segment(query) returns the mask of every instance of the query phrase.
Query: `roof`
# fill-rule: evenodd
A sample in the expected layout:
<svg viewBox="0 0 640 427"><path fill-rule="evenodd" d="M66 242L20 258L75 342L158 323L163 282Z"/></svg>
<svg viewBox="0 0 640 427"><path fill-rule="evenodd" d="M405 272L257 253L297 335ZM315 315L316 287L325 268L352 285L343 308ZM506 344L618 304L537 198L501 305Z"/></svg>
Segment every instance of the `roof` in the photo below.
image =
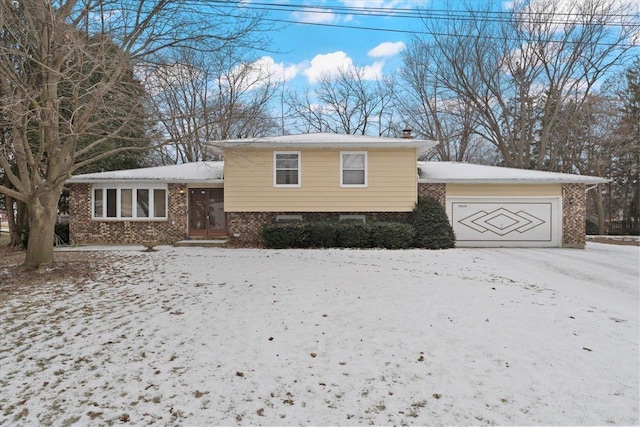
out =
<svg viewBox="0 0 640 427"><path fill-rule="evenodd" d="M520 169L492 166L488 166L454 162L418 162L419 182L428 183L461 183L504 184L536 184L569 183L596 184L609 182L608 179L599 177Z"/></svg>
<svg viewBox="0 0 640 427"><path fill-rule="evenodd" d="M426 183L467 183L490 184L529 184L574 183L592 184L607 183L608 179L599 177L549 172L451 162L417 162L419 175L419 182ZM197 162L173 165L86 174L73 176L68 182L73 183L116 182L121 181L154 182L205 183L224 183L224 161L211 161L209 162Z"/></svg>
<svg viewBox="0 0 640 427"><path fill-rule="evenodd" d="M210 142L209 144L216 147L227 148L236 148L240 147L294 149L311 148L363 149L368 148L414 148L418 149L418 155L424 154L439 143L437 141L406 138L390 138L361 135L334 134L332 133L308 133L303 134L256 138L252 139L238 139Z"/></svg>
<svg viewBox="0 0 640 427"><path fill-rule="evenodd" d="M128 181L151 182L169 182L192 183L223 183L223 178L224 162L220 161L210 161L206 162L197 162L174 165L115 171L94 173L77 175L67 181L71 183L86 183L106 181Z"/></svg>

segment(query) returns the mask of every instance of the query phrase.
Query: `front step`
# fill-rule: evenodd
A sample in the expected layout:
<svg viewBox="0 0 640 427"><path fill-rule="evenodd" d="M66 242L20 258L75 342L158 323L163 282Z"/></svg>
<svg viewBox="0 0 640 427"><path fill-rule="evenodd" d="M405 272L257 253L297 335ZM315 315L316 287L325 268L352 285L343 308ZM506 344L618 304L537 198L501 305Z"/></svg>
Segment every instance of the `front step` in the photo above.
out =
<svg viewBox="0 0 640 427"><path fill-rule="evenodd" d="M173 244L174 247L222 247L230 240L226 238L206 239L193 239L178 241Z"/></svg>

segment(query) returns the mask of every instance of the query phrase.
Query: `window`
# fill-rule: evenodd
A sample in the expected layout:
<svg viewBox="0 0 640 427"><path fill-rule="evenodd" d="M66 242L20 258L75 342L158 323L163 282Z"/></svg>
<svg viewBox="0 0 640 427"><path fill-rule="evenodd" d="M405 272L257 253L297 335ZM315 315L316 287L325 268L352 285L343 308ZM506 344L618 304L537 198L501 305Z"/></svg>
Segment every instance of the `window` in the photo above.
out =
<svg viewBox="0 0 640 427"><path fill-rule="evenodd" d="M104 216L103 211L103 189L94 189L94 200L93 204L94 208L93 215L95 217L102 217Z"/></svg>
<svg viewBox="0 0 640 427"><path fill-rule="evenodd" d="M279 187L300 187L300 152L274 152L274 186Z"/></svg>
<svg viewBox="0 0 640 427"><path fill-rule="evenodd" d="M121 217L132 217L133 213L132 209L133 205L132 201L133 199L133 194L132 189L121 189Z"/></svg>
<svg viewBox="0 0 640 427"><path fill-rule="evenodd" d="M302 222L303 218L302 215L277 215L276 218L276 222L281 223Z"/></svg>
<svg viewBox="0 0 640 427"><path fill-rule="evenodd" d="M157 186L137 186L116 185L112 186L94 186L93 193L93 219L131 219L135 220L166 219L167 215L167 190L164 185L161 189Z"/></svg>
<svg viewBox="0 0 640 427"><path fill-rule="evenodd" d="M341 152L341 187L367 187L367 152Z"/></svg>
<svg viewBox="0 0 640 427"><path fill-rule="evenodd" d="M365 215L339 215L339 222L358 223L362 223L366 222L366 218Z"/></svg>

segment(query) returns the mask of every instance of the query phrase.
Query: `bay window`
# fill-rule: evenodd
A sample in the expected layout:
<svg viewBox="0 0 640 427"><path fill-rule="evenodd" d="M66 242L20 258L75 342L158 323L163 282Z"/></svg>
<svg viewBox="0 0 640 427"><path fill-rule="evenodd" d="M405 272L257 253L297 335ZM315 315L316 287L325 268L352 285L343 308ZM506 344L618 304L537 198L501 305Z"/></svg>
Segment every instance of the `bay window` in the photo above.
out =
<svg viewBox="0 0 640 427"><path fill-rule="evenodd" d="M106 185L94 185L92 193L92 209L93 219L112 219L143 220L166 219L167 215L167 187L162 185Z"/></svg>

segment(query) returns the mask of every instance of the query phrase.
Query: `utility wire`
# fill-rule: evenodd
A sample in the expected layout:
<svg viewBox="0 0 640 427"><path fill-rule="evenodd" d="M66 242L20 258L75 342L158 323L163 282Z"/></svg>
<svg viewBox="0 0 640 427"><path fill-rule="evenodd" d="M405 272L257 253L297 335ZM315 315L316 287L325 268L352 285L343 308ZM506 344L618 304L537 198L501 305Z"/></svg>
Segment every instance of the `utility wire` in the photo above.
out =
<svg viewBox="0 0 640 427"><path fill-rule="evenodd" d="M258 2L246 3L240 1L202 0L209 3L213 3L226 8L240 8L276 12L297 12L319 14L370 16L389 18L402 18L417 19L432 18L455 19L469 19L469 13L476 15L484 15L484 20L499 22L506 22L510 16L515 15L525 17L529 16L539 19L546 16L567 17L562 21L551 21L543 18L543 22L558 23L571 22L584 15L580 12L545 12L523 11L497 11L475 10L471 11L461 10L390 8L318 5L302 5ZM640 8L637 14L607 13L607 17L630 18L637 16L640 20ZM611 25L626 25L626 22L612 22ZM635 26L640 26L640 24L629 24Z"/></svg>
<svg viewBox="0 0 640 427"><path fill-rule="evenodd" d="M269 22L298 25L313 26L331 28L341 28L353 30L368 31L372 31L418 35L422 35L448 37L457 37L475 39L498 39L512 41L559 43L580 44L584 41L558 40L549 39L543 40L538 39L528 40L522 40L496 35L486 36L475 34L459 34L443 32L429 31L417 31L404 29L388 28L384 28L369 26L359 26L340 24L298 21L287 19L270 18L265 16L260 19ZM227 8L230 7L228 3L240 4L240 2L227 2L219 0L195 0L193 4L202 4L202 2L208 3L219 4ZM601 41L593 44L603 46L626 48L632 48L636 45L617 43L608 43ZM212 16L224 17L241 18L240 16L229 14L217 13L201 11L201 13L206 13ZM490 19L481 19L481 22L504 22ZM631 26L640 28L640 23L638 24L631 24ZM466 17L466 20L475 21L473 17ZM449 19L460 20L460 17L449 17ZM265 11L264 7L257 10ZM561 22L562 25L568 22ZM240 7L236 9L241 9L245 7Z"/></svg>

